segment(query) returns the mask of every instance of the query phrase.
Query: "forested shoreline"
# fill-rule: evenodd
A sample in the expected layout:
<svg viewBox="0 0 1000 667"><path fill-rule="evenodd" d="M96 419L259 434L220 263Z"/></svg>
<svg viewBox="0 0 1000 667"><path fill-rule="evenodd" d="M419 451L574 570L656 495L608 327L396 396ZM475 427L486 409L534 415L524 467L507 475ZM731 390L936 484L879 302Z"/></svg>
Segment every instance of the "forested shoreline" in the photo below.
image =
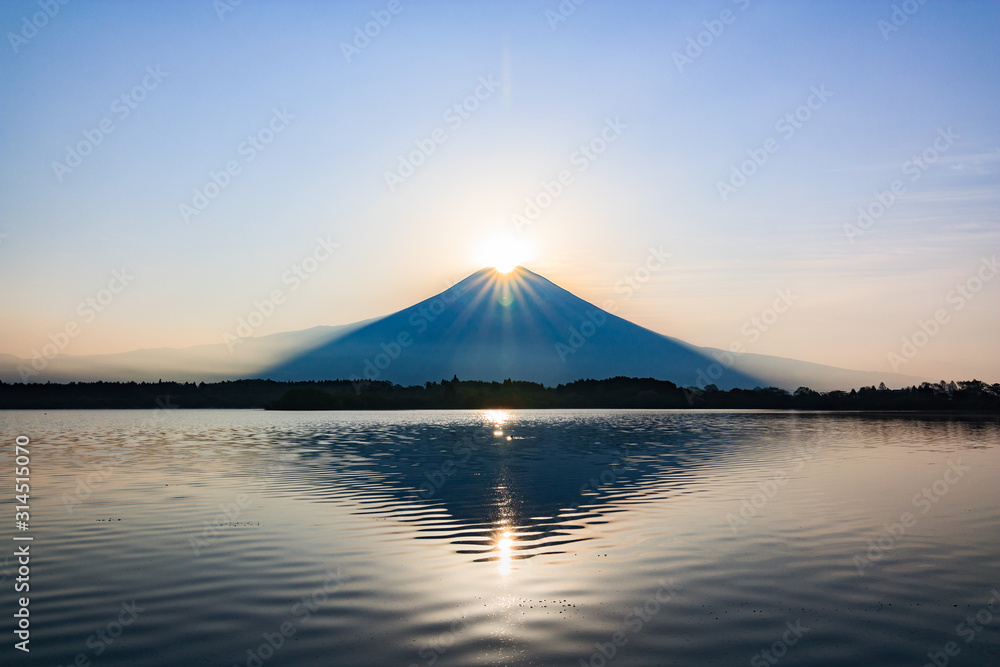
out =
<svg viewBox="0 0 1000 667"><path fill-rule="evenodd" d="M339 380L316 382L280 382L269 380L241 380L210 383L144 382L0 383L0 409L158 409L231 408L287 410L337 410L537 408L750 409L970 412L1000 413L1000 384L988 384L977 380L931 383L895 390L874 386L844 391L817 392L803 386L792 392L772 387L766 388L721 390L711 384L704 388L680 387L671 382L645 378L618 377L604 380L582 380L553 387L522 381L487 382L453 379L406 387L386 382Z"/></svg>

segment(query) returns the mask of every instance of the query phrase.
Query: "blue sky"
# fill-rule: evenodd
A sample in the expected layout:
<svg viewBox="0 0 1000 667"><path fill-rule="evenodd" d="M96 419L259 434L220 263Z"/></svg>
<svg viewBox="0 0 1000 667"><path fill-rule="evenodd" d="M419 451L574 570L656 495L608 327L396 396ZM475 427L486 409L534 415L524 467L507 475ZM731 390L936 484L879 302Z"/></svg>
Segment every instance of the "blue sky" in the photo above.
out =
<svg viewBox="0 0 1000 667"><path fill-rule="evenodd" d="M82 354L217 342L276 288L285 297L255 335L357 321L404 308L483 267L485 249L507 244L524 248L524 266L634 322L696 344L730 347L847 367L942 378L999 380L1000 284L983 266L1000 248L1000 5L990 2L911 1L893 26L893 2L564 2L562 22L558 2L245 2L220 14L221 2L5 2L1 7L0 201L0 352L28 357L72 321L81 328L64 352ZM94 317L83 316L78 304L97 297L122 267L133 277ZM850 227L896 180L906 188L865 231ZM528 226L513 220L562 173L569 181ZM890 358L943 308L946 321L894 369ZM112 128L71 171L52 166L102 126ZM428 141L435 150L391 188L385 174ZM752 323L770 308L779 289L797 298L766 330ZM380 15L386 24L348 59L343 46ZM761 164L723 199L719 187L754 154ZM183 213L207 187L214 196L197 215ZM661 268L644 270L652 248L671 257ZM960 299L954 289L977 278L980 289ZM304 262L314 270L298 283L287 275ZM316 261L317 238L338 247ZM579 149L592 142L604 151L590 160ZM925 154L934 160L916 167L911 158ZM211 173L227 186L213 191Z"/></svg>

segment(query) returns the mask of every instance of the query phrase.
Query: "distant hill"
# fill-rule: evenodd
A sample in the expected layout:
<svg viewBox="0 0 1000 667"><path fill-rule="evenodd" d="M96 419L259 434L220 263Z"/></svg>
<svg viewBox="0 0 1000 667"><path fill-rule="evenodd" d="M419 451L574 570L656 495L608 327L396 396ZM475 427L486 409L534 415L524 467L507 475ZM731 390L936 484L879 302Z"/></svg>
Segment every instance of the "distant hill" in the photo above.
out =
<svg viewBox="0 0 1000 667"><path fill-rule="evenodd" d="M46 361L45 366L34 375L23 377L20 369L37 370L28 359L0 354L0 380L7 382L135 381L155 382L161 379L182 382L214 381L255 376L268 367L307 348L324 343L365 324L361 323L342 326L320 326L294 332L286 332L255 338L246 338L229 345L223 343L202 345L185 348L154 348L107 355L82 355L60 354Z"/></svg>

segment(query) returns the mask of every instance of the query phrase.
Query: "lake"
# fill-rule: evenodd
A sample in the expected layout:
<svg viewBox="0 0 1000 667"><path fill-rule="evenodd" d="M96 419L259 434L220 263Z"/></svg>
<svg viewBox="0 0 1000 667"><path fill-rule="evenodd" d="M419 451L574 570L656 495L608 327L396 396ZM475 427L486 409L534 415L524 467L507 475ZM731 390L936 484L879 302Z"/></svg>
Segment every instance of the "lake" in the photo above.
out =
<svg viewBox="0 0 1000 667"><path fill-rule="evenodd" d="M453 665L1000 665L1000 426L996 419L919 418L906 416L752 411L628 411L624 410L363 412L161 411L32 411L0 413L4 443L2 605L9 620L16 606L14 536L30 535L30 655L13 649L17 638L6 630L3 664L170 666ZM30 530L14 530L13 470L17 436L30 438Z"/></svg>

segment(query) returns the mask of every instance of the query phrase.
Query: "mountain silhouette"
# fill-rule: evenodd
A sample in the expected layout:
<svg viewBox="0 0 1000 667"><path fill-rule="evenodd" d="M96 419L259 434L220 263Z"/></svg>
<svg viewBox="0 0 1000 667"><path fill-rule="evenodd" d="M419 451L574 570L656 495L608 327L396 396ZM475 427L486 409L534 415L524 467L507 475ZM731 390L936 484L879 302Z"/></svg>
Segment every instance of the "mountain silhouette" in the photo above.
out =
<svg viewBox="0 0 1000 667"><path fill-rule="evenodd" d="M317 380L330 378L389 381L409 385L457 377L470 380L501 381L507 378L539 382L550 386L586 378L601 379L618 376L647 377L670 380L681 386L703 385L710 381L723 389L767 385L765 379L717 363L706 351L624 320L578 297L521 266L506 274L487 268L477 272L442 293L310 349L260 374L276 380Z"/></svg>
<svg viewBox="0 0 1000 667"><path fill-rule="evenodd" d="M485 268L438 295L391 315L338 326L325 326L178 349L163 348L99 355L58 354L51 358L30 359L0 354L0 382L158 381L199 382L246 379L303 380L384 380L408 386L457 377L464 380L526 380L551 386L583 379L604 379L621 376L667 380L683 387L713 384L722 389L774 386L789 390L804 386L819 391L843 390L884 384L896 388L916 385L930 379L886 372L851 370L775 356L698 347L629 322L587 302L521 266L507 274Z"/></svg>

